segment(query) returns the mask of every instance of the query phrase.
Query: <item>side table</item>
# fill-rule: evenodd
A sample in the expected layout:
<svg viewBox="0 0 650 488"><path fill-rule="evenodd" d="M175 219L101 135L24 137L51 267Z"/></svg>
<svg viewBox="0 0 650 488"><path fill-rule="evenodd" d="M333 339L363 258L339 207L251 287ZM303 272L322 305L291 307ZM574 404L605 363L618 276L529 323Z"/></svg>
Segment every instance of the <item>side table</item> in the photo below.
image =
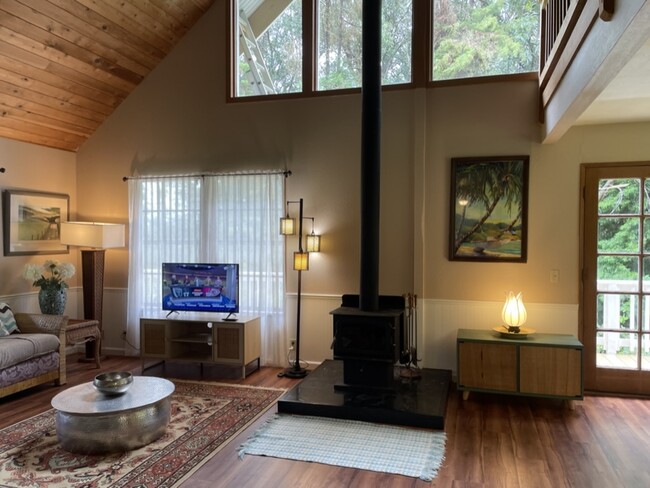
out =
<svg viewBox="0 0 650 488"><path fill-rule="evenodd" d="M73 345L85 343L92 341L94 342L94 358L97 368L101 367L100 357L101 337L101 332L99 328L99 323L97 320L75 319L69 319L67 324L65 327L66 341L66 345Z"/></svg>

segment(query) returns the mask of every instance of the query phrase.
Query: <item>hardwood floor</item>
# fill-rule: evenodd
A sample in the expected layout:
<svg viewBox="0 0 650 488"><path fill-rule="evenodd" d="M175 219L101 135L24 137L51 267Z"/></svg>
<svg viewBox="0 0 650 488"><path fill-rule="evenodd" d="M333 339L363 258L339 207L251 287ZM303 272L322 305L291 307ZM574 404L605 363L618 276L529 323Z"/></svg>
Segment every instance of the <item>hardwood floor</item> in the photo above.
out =
<svg viewBox="0 0 650 488"><path fill-rule="evenodd" d="M183 484L183 488L246 487L310 487L315 488L360 487L423 488L428 486L462 488L495 487L513 488L548 487L584 487L597 488L650 486L650 471L648 467L650 448L650 400L642 399L590 396L570 411L560 401L491 395L472 394L465 402L457 392L452 392L449 399L446 426L448 436L446 458L438 477L431 484L405 477L331 466L255 456L237 457L237 448L268 417L275 413L272 409L236 437ZM68 384L63 387L44 385L0 399L0 428L50 409L50 399L62 389L91 380L100 371L91 364L77 362L73 355L68 360ZM277 377L278 369L264 368L242 380L233 377L237 369L204 370L204 377L211 380L260 386L290 388L300 380ZM128 370L140 374L140 359L114 356L104 360L101 371ZM198 379L198 367L169 366L166 372L168 376ZM147 369L147 374L163 374L162 367Z"/></svg>

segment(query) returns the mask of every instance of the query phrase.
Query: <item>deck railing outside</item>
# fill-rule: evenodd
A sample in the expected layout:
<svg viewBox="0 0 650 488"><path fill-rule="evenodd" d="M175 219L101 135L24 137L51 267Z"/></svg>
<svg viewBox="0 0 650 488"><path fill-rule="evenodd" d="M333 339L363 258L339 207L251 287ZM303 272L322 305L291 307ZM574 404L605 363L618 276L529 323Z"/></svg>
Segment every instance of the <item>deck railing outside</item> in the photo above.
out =
<svg viewBox="0 0 650 488"><path fill-rule="evenodd" d="M642 370L650 370L650 296L643 294L640 301L637 294L639 284L637 280L598 280L598 291L602 293L602 308L599 319L597 341L597 366L624 369L638 369L640 364ZM627 324L621 325L621 315L629 316ZM643 290L650 290L650 282L643 282ZM638 312L640 305L642 309L640 323L638 323Z"/></svg>

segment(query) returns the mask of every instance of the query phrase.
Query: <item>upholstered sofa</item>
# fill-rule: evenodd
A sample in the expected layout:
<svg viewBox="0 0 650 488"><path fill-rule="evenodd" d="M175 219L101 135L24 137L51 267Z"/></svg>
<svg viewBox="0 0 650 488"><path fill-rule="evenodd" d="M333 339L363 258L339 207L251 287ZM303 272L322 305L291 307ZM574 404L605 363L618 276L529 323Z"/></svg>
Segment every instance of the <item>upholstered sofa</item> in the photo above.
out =
<svg viewBox="0 0 650 488"><path fill-rule="evenodd" d="M18 329L7 335L0 337L0 398L13 393L41 384L52 381L58 385L66 384L65 339L65 326L68 320L68 316L63 316L36 314L15 313L14 317Z"/></svg>

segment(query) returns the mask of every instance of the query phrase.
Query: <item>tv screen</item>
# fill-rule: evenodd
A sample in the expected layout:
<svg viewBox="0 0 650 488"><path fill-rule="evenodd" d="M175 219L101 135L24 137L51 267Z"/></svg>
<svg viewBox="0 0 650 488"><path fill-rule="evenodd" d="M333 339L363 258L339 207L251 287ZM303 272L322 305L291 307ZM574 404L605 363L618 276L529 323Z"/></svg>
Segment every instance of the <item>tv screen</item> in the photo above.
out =
<svg viewBox="0 0 650 488"><path fill-rule="evenodd" d="M231 314L239 312L239 264L207 263L162 263L163 310L172 311L217 312Z"/></svg>

